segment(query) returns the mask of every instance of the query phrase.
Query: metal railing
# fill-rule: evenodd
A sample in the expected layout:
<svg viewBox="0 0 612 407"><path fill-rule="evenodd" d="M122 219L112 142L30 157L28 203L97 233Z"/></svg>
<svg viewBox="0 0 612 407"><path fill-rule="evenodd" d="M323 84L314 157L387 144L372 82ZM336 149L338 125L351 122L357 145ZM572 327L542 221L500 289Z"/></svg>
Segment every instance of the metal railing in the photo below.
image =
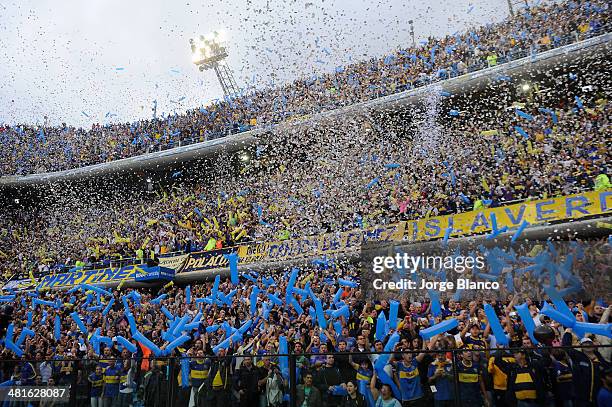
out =
<svg viewBox="0 0 612 407"><path fill-rule="evenodd" d="M587 356L580 353L582 348L596 348L596 352L612 345L579 345L553 347L486 349L436 349L383 351L269 354L252 355L236 354L221 357L208 355L201 357L137 357L125 359L106 358L86 359L74 358L43 360L0 360L1 387L44 386L69 386L70 406L89 405L92 397L100 397L113 404L121 398L135 406L206 406L212 398L223 397L228 405L239 405L241 396L250 397L248 405L274 405L266 400L253 400L252 397L265 398L265 387L248 388L241 378L251 374L243 361L248 357L258 369L259 379L263 377L278 381L282 389L284 406L301 406L301 386L306 374L313 375L313 385L321 396L323 406L332 406L346 395L347 382L352 382L366 400L371 399L370 387L372 376L376 373L376 388L392 379L394 385L393 396L402 402L398 371L413 372L407 376L420 382L410 384L419 388L414 397L432 406L434 398L445 398L445 405L464 406L468 384L462 376L468 363L461 365L465 352L469 353L472 366L477 369L468 371L484 382L485 394L478 390L472 405L481 405L493 395L492 376L488 368L490 358L495 358L498 351L504 358L511 357L519 350L526 352L527 364L544 367L543 373L554 359L550 357L551 352L565 351L569 367ZM546 397L555 401L555 378L553 369L550 377L544 377ZM444 371L432 379L431 364L437 358ZM223 372L222 387L213 386L214 372ZM411 364L410 359L400 367L404 354L409 354L418 361L418 368ZM374 367L380 357L390 358L381 367ZM434 396L431 386L438 384L440 394ZM590 395L576 394L577 399L586 400ZM381 369L389 377L381 377ZM334 356L333 363L326 356ZM596 389L601 384L593 383Z"/></svg>

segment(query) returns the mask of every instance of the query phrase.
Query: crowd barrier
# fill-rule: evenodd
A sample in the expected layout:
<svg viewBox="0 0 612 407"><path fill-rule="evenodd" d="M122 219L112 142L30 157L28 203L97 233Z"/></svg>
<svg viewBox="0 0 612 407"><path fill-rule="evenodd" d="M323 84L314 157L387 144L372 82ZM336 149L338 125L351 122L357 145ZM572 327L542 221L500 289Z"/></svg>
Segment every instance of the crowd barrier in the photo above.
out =
<svg viewBox="0 0 612 407"><path fill-rule="evenodd" d="M612 345L586 345L549 347L488 349L482 348L448 349L444 348L402 351L390 351L387 345L384 351L262 354L258 355L237 354L222 356L145 358L141 356L127 359L103 358L98 359L68 358L25 360L0 360L0 373L2 377L0 395L6 402L9 389L24 391L34 387L66 389L66 396L61 400L48 395L45 401L55 400L53 406L94 406L92 398L102 398L100 405L162 406L175 407L219 405L232 406L244 405L297 407L303 400L303 387L306 376L313 375L313 386L319 391L322 401L314 406L335 406L346 395L349 380L354 384L357 393L363 395L367 406L374 406L374 396L371 390L371 378L376 375L375 386L379 392L382 383L391 384L393 397L402 400L401 378L419 380L420 385L412 384L420 389L414 393L421 405L434 405L434 398L446 400L435 405L462 406L470 399L470 406L478 407L500 395L496 391L504 366L496 358L512 364L515 359L510 359L520 350L525 352L527 364L545 376L540 378L545 385L547 406L566 399L559 399L559 385L567 385L568 374L576 387L579 380L594 381L586 393L575 392L575 400L595 400L594 390L600 389L605 367L591 377L571 378L572 369L558 373L559 365L554 356L564 355L563 363L572 366L587 357L582 351L592 347L597 357L605 359L601 354ZM240 379L250 376L245 364L245 358L251 359L253 366L258 368L259 378L270 380L266 385L250 388ZM218 370L219 365L228 370L221 390L213 389L209 373ZM281 385L280 405L266 400L267 386ZM22 380L19 373L28 363L35 375L31 380ZM409 354L416 362L402 362L404 354ZM219 397L223 398L224 404L210 404ZM482 379L485 392L481 393L479 384ZM431 379L439 368L439 375ZM111 371L104 371L110 365Z"/></svg>

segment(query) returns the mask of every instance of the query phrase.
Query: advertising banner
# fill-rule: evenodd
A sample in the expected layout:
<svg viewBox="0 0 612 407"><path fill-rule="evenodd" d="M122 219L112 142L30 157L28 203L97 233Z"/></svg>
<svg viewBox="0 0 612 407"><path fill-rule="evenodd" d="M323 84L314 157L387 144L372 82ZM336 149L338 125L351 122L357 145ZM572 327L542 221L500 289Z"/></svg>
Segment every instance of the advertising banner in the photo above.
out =
<svg viewBox="0 0 612 407"><path fill-rule="evenodd" d="M228 260L223 255L236 252L236 247L200 252L190 253L188 258L185 262L182 272L187 272L198 271L217 268L226 268L229 264Z"/></svg>
<svg viewBox="0 0 612 407"><path fill-rule="evenodd" d="M498 230L506 226L510 229L519 227L525 220L530 225L542 224L551 222L575 219L612 212L612 191L607 189L602 191L594 191L548 199L529 201L511 205L469 212L453 215L439 216L407 222L406 227L406 241L422 241L443 238L448 228L452 227L451 236L465 236L492 230L492 215L494 215Z"/></svg>
<svg viewBox="0 0 612 407"><path fill-rule="evenodd" d="M149 267L145 265L131 265L119 268L112 268L92 270L79 270L72 272L43 276L36 289L57 288L70 288L84 283L92 285L106 283L119 283L124 280L131 281L135 281L135 277L137 273L147 273L150 269L154 269L157 267Z"/></svg>

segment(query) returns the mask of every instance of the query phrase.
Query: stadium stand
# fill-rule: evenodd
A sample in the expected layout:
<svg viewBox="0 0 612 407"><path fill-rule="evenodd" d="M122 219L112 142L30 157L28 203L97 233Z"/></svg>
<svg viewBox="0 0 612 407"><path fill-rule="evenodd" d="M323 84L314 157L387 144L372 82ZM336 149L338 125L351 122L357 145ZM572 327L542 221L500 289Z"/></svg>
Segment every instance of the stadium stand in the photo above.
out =
<svg viewBox="0 0 612 407"><path fill-rule="evenodd" d="M279 132L269 129L244 161L221 155L218 160L162 169L151 189L117 178L32 186L28 203L9 197L0 215L0 270L4 283L0 297L0 391L28 386L66 386L65 399L38 405L103 406L494 406L608 406L612 392L610 300L612 242L608 236L610 208L609 57L531 75L527 87L501 78L485 89L467 90L463 95L444 95L436 86L420 103L376 114L367 111L327 118ZM382 58L337 69L336 73L246 95L173 117L84 129L22 126L0 128L2 175L52 171L85 166L213 138L426 85L606 32L609 25L609 6L605 1L545 3L522 11L510 20L441 39ZM505 286L494 296L484 291L433 294L425 291L371 299L358 261L331 248L337 244L360 246L368 240L404 244L461 242L462 233L452 229L462 220L491 222L466 232L481 247L501 233L508 240L518 238L526 226L502 215L528 218L534 224L566 229L584 219L601 231L571 242L555 229L555 238L508 249L502 266L466 273L471 278L505 280ZM305 251L295 268L280 261L292 258L296 246ZM581 274L571 274L566 267L575 265Z"/></svg>

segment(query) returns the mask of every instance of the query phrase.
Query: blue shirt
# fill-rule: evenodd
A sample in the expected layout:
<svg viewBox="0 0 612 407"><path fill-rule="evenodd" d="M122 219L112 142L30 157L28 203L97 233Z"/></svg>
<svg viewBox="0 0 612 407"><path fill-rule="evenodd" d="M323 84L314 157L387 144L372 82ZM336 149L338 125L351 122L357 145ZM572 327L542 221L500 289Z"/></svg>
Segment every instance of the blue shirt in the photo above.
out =
<svg viewBox="0 0 612 407"><path fill-rule="evenodd" d="M112 397L116 396L119 392L120 382L120 377L122 373L122 367L120 363L116 363L108 366L104 372L104 397Z"/></svg>
<svg viewBox="0 0 612 407"><path fill-rule="evenodd" d="M102 389L104 381L102 375L98 375L95 373L91 373L88 378L90 383L91 383L91 388L90 397L100 397L102 392Z"/></svg>
<svg viewBox="0 0 612 407"><path fill-rule="evenodd" d="M477 362L472 361L470 366L466 366L463 361L459 361L457 365L459 388L460 395L458 396L463 400L481 400L482 397L480 389L480 368Z"/></svg>
<svg viewBox="0 0 612 407"><path fill-rule="evenodd" d="M605 407L612 406L612 392L606 388L602 387L599 392L597 398L597 402L599 407L603 406Z"/></svg>
<svg viewBox="0 0 612 407"><path fill-rule="evenodd" d="M443 369L445 374L450 375L450 377L444 376L436 378L435 383L436 392L432 394L434 394L434 400L444 401L449 400L453 400L454 388L454 384L452 380L452 363L447 361L448 362L442 362ZM440 363L438 360L436 360L430 364L428 370L428 378L431 378L435 373Z"/></svg>
<svg viewBox="0 0 612 407"><path fill-rule="evenodd" d="M420 381L419 372L417 367L418 363L414 357L408 366L405 365L403 361L396 364L396 368L399 380L400 390L402 397L402 401L407 401L417 399L422 397L423 393Z"/></svg>

